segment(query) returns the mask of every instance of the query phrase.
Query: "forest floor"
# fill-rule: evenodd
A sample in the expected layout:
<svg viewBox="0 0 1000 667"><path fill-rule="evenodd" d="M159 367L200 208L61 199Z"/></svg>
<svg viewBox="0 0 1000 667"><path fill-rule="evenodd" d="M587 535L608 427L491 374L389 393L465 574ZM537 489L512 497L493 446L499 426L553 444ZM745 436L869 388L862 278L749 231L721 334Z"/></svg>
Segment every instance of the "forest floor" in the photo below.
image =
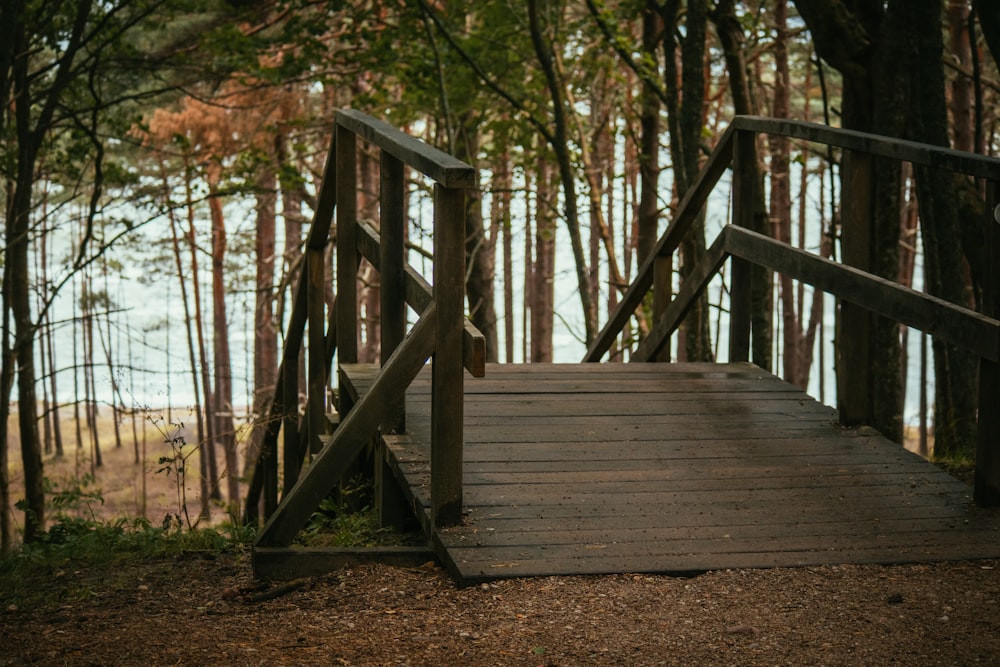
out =
<svg viewBox="0 0 1000 667"><path fill-rule="evenodd" d="M21 594L0 590L0 665L205 665L638 665L997 665L1000 659L1000 561L987 561L898 566L839 566L792 569L714 571L688 578L627 574L609 576L514 579L462 589L432 563L416 568L363 565L282 586L254 582L246 553L225 552L89 567L57 569L17 587Z"/></svg>
<svg viewBox="0 0 1000 667"><path fill-rule="evenodd" d="M33 664L56 665L523 665L533 667L580 665L1000 665L1000 560L889 566L836 566L783 569L714 571L691 577L635 574L506 580L460 590L434 562L415 569L363 564L327 575L283 584L254 581L247 551L189 551L177 556L86 565L70 560L31 570L23 579L0 586L0 666ZM106 518L136 515L142 506L141 482L145 470L147 518L156 525L178 509L176 477L155 472L158 455L151 447L145 467L134 463L134 450L105 448L105 465L73 500L76 511ZM66 491L90 467L87 457L68 457L45 468L55 486Z"/></svg>

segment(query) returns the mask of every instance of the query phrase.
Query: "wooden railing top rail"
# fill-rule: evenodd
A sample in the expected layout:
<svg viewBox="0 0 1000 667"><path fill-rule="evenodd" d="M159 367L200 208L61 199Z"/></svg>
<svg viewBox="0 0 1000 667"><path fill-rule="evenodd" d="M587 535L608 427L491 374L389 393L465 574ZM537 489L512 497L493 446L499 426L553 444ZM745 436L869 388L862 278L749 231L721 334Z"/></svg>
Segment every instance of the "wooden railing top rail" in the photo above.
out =
<svg viewBox="0 0 1000 667"><path fill-rule="evenodd" d="M967 175L994 180L1000 180L1000 159L942 147L868 133L801 121L752 116L736 116L730 126L734 129L789 137L820 144L835 146L857 152L946 169Z"/></svg>
<svg viewBox="0 0 1000 667"><path fill-rule="evenodd" d="M670 255L677 249L724 172L732 165L734 136L738 131L779 135L810 142L833 146L856 152L924 165L1000 182L1000 159L921 143L801 121L752 116L736 116L723 133L694 184L687 192L677 208L674 217L650 254L639 267L636 277L603 328L589 346L583 360L587 362L597 362L607 353L616 338L642 302L653 283L653 272L657 258Z"/></svg>
<svg viewBox="0 0 1000 667"><path fill-rule="evenodd" d="M336 113L335 122L411 167L449 188L470 188L476 186L476 170L462 161L407 134L389 124L355 110L341 110Z"/></svg>

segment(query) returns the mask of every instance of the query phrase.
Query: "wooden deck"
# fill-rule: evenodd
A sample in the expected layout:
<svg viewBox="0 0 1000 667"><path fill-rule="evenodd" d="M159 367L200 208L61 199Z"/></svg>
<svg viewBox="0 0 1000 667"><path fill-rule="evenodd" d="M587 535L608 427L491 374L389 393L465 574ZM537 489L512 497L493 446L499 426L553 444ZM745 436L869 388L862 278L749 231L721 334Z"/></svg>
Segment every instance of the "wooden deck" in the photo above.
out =
<svg viewBox="0 0 1000 667"><path fill-rule="evenodd" d="M975 508L970 487L869 429L845 429L836 424L836 412L754 365L744 364L676 364L490 365L483 379L465 378L464 526L437 531L431 538L441 560L461 584L515 576L633 572L692 573L715 569L850 563L892 563L1000 557L1000 511ZM407 436L384 436L386 459L426 529L430 525L428 505L430 406L429 372L414 382L407 399ZM354 365L341 368L355 391L364 392L371 382L372 366Z"/></svg>

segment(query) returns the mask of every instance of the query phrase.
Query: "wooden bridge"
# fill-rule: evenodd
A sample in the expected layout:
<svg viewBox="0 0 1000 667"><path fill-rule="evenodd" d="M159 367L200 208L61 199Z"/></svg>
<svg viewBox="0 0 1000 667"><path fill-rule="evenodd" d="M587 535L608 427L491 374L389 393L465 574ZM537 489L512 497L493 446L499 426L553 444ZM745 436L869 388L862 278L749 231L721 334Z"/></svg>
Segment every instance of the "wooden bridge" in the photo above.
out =
<svg viewBox="0 0 1000 667"><path fill-rule="evenodd" d="M983 314L964 309L749 231L757 199L755 136L765 132L840 148L857 184L879 157L944 168L985 180L989 207L1000 202L1000 161L945 149L798 122L739 117L727 129L628 292L580 364L486 365L483 336L464 318L464 191L476 183L472 168L368 116L347 110L336 115L336 128L294 305L267 437L250 486L247 520L267 519L255 545L254 562L259 577L282 578L334 566L332 552L291 546L318 506L368 452L380 514L387 524L412 514L439 559L462 584L499 577L570 573L653 572L686 573L723 568L842 563L885 563L1000 557L1000 479L1000 285L1000 223L988 220ZM867 365L854 363L842 369L851 396L838 413L750 362L752 265L789 275L841 299L841 327L853 359L865 359L865 321L874 312L972 350L980 357L979 429L974 490L865 426L845 427L864 415ZM656 362L690 306L727 260L731 262L729 362L717 364ZM662 290L664 260L674 253L724 172L732 168L733 217L671 300ZM434 181L434 273L431 284L404 262L404 175L407 165ZM358 364L356 274L362 256L381 271L381 364ZM357 217L357 136L382 149L379 231ZM656 321L628 364L598 363L651 289L655 290ZM323 265L335 212L337 235L337 301L328 313L323 302ZM307 341L309 400L303 417L298 410L297 358ZM848 257L849 230L867 226L860 204L845 212L844 255ZM337 406L326 405L334 355L337 360ZM407 332L407 305L420 315ZM284 475L279 503L279 466ZM331 407L340 415L331 426Z"/></svg>

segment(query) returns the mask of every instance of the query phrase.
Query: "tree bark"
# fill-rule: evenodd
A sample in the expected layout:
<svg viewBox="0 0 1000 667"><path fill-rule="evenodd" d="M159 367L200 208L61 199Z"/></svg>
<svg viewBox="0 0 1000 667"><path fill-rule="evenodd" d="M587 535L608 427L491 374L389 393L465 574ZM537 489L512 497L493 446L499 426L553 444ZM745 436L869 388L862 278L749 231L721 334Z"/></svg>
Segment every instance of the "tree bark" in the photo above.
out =
<svg viewBox="0 0 1000 667"><path fill-rule="evenodd" d="M707 3L703 0L688 0L683 37L679 36L680 0L668 0L660 11L664 26L663 36L665 57L664 79L667 91L670 149L673 163L674 187L679 202L697 177L700 168L700 153L705 94L704 66L707 22ZM695 302L682 324L685 358L689 361L710 361L714 358L709 327L708 293L703 293ZM680 272L682 282L700 261L706 250L704 234L704 212L701 212L680 247L682 261ZM682 71L677 71L678 48Z"/></svg>
<svg viewBox="0 0 1000 667"><path fill-rule="evenodd" d="M556 227L554 213L556 196L552 189L552 168L543 158L539 158L536 174L536 185L534 249L535 253L531 275L531 296L530 307L531 315L530 362L551 362L553 358L553 328L555 237Z"/></svg>
<svg viewBox="0 0 1000 667"><path fill-rule="evenodd" d="M239 477L239 462L237 454L232 396L232 368L229 341L229 330L225 294L225 275L224 266L227 240L222 202L215 184L210 176L210 190L209 205L212 223L213 328L214 372L215 387L213 397L215 406L216 434L225 455L228 502L233 509L240 505Z"/></svg>
<svg viewBox="0 0 1000 667"><path fill-rule="evenodd" d="M495 237L486 234L482 212L482 199L478 190L473 188L466 192L465 243L467 272L466 294L471 321L485 337L486 357L487 362L496 362L498 358L498 343L497 320L494 293L495 263ZM480 138L475 113L465 113L460 120L455 142L455 157L469 164L474 164L477 160Z"/></svg>
<svg viewBox="0 0 1000 667"><path fill-rule="evenodd" d="M742 26L736 13L735 0L720 0L711 15L725 58L734 110L737 115L751 115L756 113L750 76L748 75ZM751 358L754 363L766 369L772 369L772 274L766 268L755 266L751 268L751 321L752 337ZM753 230L762 234L768 233L768 212L764 201L762 176L758 175L757 200Z"/></svg>
<svg viewBox="0 0 1000 667"><path fill-rule="evenodd" d="M277 377L278 355L277 331L274 315L274 278L275 274L277 178L273 167L267 164L261 167L257 182L255 249L254 366L254 383L252 413L253 429L247 449L244 468L249 471L258 459L263 438L268 426L265 422L271 402L278 399L274 394ZM275 139L274 158L281 160L284 139L279 132ZM294 213L286 210L286 216Z"/></svg>
<svg viewBox="0 0 1000 667"><path fill-rule="evenodd" d="M893 0L884 11L882 4L863 0L795 0L796 7L810 29L818 55L840 71L843 77L842 127L897 137L903 136L906 120L906 84L909 72L904 49L907 36L901 25L898 0ZM875 159L870 182L858 185L872 190L871 208L855 218L845 217L843 228L844 260L881 277L895 280L898 273L899 209L900 166L896 160ZM858 314L868 328L865 346L871 353L858 370L864 377L856 381L865 395L863 415L848 418L859 418L898 442L902 440L902 389L899 379L899 324L874 315ZM845 183L842 193L844 210L855 206L858 194L849 183L857 180L853 169L847 168L841 173ZM842 405L848 392L859 390L857 386L842 388L838 395ZM845 370L843 359L838 365L838 374L843 377ZM840 336L840 351L844 354L844 338Z"/></svg>
<svg viewBox="0 0 1000 667"><path fill-rule="evenodd" d="M956 194L962 190L960 178L951 173L918 165L914 167L925 250L925 279L928 292L954 303L971 308L973 301L961 246L961 231ZM909 61L920 75L912 81L912 98L910 119L913 140L948 147L948 121L942 60L944 47L941 29L941 4L936 0L911 0L905 4L910 13L910 32L915 53ZM976 439L976 394L977 362L972 352L935 340L933 344L935 375L935 455L946 456L974 451Z"/></svg>

